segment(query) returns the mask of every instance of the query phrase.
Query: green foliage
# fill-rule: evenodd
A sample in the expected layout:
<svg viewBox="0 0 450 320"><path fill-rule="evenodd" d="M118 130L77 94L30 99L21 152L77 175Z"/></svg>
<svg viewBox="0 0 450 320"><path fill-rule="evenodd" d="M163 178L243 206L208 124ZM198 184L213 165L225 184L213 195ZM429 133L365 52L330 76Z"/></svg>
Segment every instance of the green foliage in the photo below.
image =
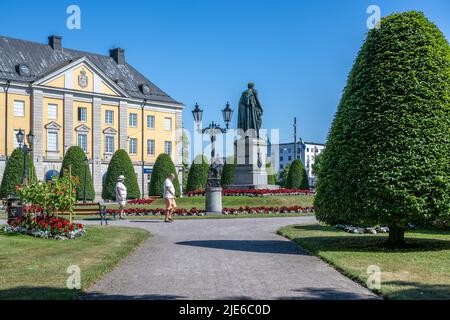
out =
<svg viewBox="0 0 450 320"><path fill-rule="evenodd" d="M226 159L222 172L221 179L221 185L225 187L229 186L234 184L235 176L235 171L236 167L235 160L234 156L231 156Z"/></svg>
<svg viewBox="0 0 450 320"><path fill-rule="evenodd" d="M125 150L120 149L116 151L112 158L109 164L104 183L102 193L102 198L106 200L116 200L115 186L116 186L118 177L122 174L125 178L124 184L127 189L127 199L139 199L141 196L136 174L131 160L128 154Z"/></svg>
<svg viewBox="0 0 450 320"><path fill-rule="evenodd" d="M276 183L276 173L272 166L270 162L269 162L267 163L266 164L266 169L268 176L268 184L271 185L275 185Z"/></svg>
<svg viewBox="0 0 450 320"><path fill-rule="evenodd" d="M207 182L210 165L208 160L206 156L202 155L198 155L194 160L190 167L187 184L185 192L188 192L198 190L204 190L206 187L206 182Z"/></svg>
<svg viewBox="0 0 450 320"><path fill-rule="evenodd" d="M67 151L64 157L60 174L60 177L63 177L65 173L71 172L71 175L75 177L79 182L76 188L76 196L78 200L84 200L84 185L86 182L86 199L90 201L94 200L95 194L91 173L88 165L84 165L85 153L80 147L76 146L71 146Z"/></svg>
<svg viewBox="0 0 450 320"><path fill-rule="evenodd" d="M292 164L288 163L279 174L278 183L281 187L286 187L287 179L289 172L289 170L291 165Z"/></svg>
<svg viewBox="0 0 450 320"><path fill-rule="evenodd" d="M17 148L13 151L6 164L0 188L0 197L5 198L10 194L16 194L16 186L20 185L23 181L24 161L24 152ZM31 155L29 152L27 155L27 163L28 179L30 183L36 181L36 174Z"/></svg>
<svg viewBox="0 0 450 320"><path fill-rule="evenodd" d="M381 21L381 28L370 31L349 76L347 85L329 133L327 147L321 156L318 174L317 196L315 202L318 219L328 223L349 223L359 225L386 224L403 230L408 223L419 223L434 220L448 220L450 215L450 49L447 41L440 30L421 13L408 12L388 16Z"/></svg>
<svg viewBox="0 0 450 320"><path fill-rule="evenodd" d="M290 166L286 182L286 188L291 189L298 189L305 190L309 189L309 185L308 178L306 171L301 161L297 159L298 160L294 160Z"/></svg>
<svg viewBox="0 0 450 320"><path fill-rule="evenodd" d="M169 173L173 173L176 177L173 183L175 188L177 198L180 194L180 189L177 172L173 162L170 156L166 154L160 154L157 159L154 165L150 183L149 194L151 196L163 196L164 190L164 183Z"/></svg>

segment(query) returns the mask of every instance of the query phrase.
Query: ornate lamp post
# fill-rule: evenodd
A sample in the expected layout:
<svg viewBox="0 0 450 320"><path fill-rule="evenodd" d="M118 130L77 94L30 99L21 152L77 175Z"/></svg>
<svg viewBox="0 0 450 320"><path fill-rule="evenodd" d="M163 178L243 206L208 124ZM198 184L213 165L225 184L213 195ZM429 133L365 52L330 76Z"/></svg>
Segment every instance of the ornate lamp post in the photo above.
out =
<svg viewBox="0 0 450 320"><path fill-rule="evenodd" d="M216 160L215 145L217 135L224 134L228 131L231 120L232 119L233 111L230 107L229 103L227 102L226 106L222 111L222 115L226 126L224 129L213 121L208 127L202 129L201 126L203 111L197 103L192 113L198 131L203 134L207 134L210 136L211 144L211 165L206 188L206 211L213 213L222 213L222 189L220 183L220 178L221 164Z"/></svg>
<svg viewBox="0 0 450 320"><path fill-rule="evenodd" d="M84 180L83 197L83 203L85 204L87 203L86 194L86 182L87 170L89 163L89 161L86 155L84 160L84 162L83 160L85 166L84 167Z"/></svg>
<svg viewBox="0 0 450 320"><path fill-rule="evenodd" d="M28 145L24 142L25 134L24 132L21 128L16 135L16 138L19 145L19 149L23 151L24 153L24 165L23 180L23 184L27 184L28 182L27 160L27 157L28 153L33 151L32 147L34 140L34 136L31 131L30 131L26 137L26 139L28 143Z"/></svg>

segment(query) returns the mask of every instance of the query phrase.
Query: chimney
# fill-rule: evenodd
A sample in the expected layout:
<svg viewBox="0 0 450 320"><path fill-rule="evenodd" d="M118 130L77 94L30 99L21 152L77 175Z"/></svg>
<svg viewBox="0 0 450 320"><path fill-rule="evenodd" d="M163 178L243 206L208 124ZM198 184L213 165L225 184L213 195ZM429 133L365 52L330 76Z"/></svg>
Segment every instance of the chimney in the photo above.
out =
<svg viewBox="0 0 450 320"><path fill-rule="evenodd" d="M54 50L58 51L62 51L62 37L60 36L53 35L48 38L49 42L49 46Z"/></svg>
<svg viewBox="0 0 450 320"><path fill-rule="evenodd" d="M118 65L124 65L125 63L125 53L124 55L125 50L121 48L110 49L110 57L114 59Z"/></svg>

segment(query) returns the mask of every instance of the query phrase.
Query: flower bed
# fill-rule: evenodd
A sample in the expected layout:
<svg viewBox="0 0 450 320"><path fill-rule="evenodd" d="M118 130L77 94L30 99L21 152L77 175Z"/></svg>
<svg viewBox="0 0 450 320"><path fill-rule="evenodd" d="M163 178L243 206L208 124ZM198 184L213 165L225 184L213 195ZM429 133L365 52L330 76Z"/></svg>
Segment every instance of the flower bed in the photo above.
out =
<svg viewBox="0 0 450 320"><path fill-rule="evenodd" d="M308 195L314 195L315 192L308 190L286 189L273 189L275 190L267 189L256 190L254 189L223 189L223 196L285 196ZM186 196L190 197L197 196L205 196L205 190L197 190L186 193Z"/></svg>
<svg viewBox="0 0 450 320"><path fill-rule="evenodd" d="M253 214L274 214L297 213L301 214L304 213L311 213L315 211L314 207L287 206L277 207L247 207L233 208L224 208L222 212L226 215ZM124 214L128 216L136 216L165 215L165 209L160 208L156 209L136 208L130 208L124 210ZM205 210L200 210L196 208L186 209L181 208L175 210L174 214L180 216L202 216L206 214ZM107 214L112 215L119 215L120 210L116 209L107 209Z"/></svg>
<svg viewBox="0 0 450 320"><path fill-rule="evenodd" d="M128 204L141 205L147 205L151 204L157 200L155 199L151 199L151 198L149 199L138 199L130 200L129 199Z"/></svg>
<svg viewBox="0 0 450 320"><path fill-rule="evenodd" d="M81 224L70 223L67 219L49 216L47 215L39 214L34 217L30 215L21 216L15 220L8 221L8 225L4 227L4 231L10 233L20 233L34 236L35 237L61 240L72 239L80 236L84 234L85 230Z"/></svg>

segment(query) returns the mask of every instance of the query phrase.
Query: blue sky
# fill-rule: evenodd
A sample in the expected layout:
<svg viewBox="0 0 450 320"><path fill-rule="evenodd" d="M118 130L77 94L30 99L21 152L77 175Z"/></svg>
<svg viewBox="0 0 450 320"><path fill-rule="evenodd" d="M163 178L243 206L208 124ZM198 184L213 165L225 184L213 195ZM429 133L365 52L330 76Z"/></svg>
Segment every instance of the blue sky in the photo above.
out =
<svg viewBox="0 0 450 320"><path fill-rule="evenodd" d="M205 124L212 120L221 121L221 110L228 100L236 110L240 95L249 81L255 82L265 109L264 128L279 128L282 143L291 141L293 116L298 118L300 136L307 141L324 142L353 62L366 34L367 7L372 4L379 5L384 16L396 11L421 10L450 38L450 0L398 0L394 1L336 0L296 1L290 0L268 1L207 0L123 1L42 1L8 1L8 14L4 14L0 20L0 31L2 35L46 43L48 35L55 34L62 35L65 47L107 54L109 49L118 46L126 49L126 60L173 97L186 104L185 127L192 130L191 108L197 101L205 111ZM69 30L66 26L66 8L74 3L81 8L81 30Z"/></svg>

